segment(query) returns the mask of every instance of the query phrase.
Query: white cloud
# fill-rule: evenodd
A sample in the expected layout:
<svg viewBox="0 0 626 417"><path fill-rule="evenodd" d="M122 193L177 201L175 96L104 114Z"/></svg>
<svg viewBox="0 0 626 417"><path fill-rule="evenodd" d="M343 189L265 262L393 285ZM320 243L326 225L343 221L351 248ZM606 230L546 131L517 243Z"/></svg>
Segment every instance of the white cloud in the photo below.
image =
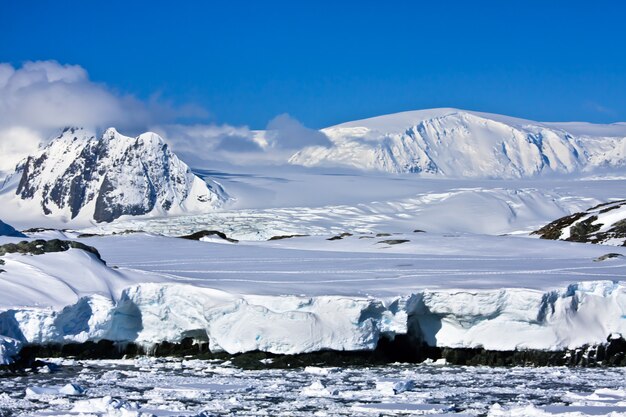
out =
<svg viewBox="0 0 626 417"><path fill-rule="evenodd" d="M211 161L223 161L236 164L284 164L295 151L307 146L327 146L331 143L322 132L304 127L300 122L286 114L279 115L268 123L266 131L253 131L244 126L193 124L189 125L177 124L177 119L204 118L208 115L205 110L191 105L175 106L161 99L156 94L148 100L141 100L131 95L120 94L103 84L91 81L86 70L79 65L63 65L55 61L25 62L20 68L0 62L0 178L11 171L19 161L35 151L44 140L56 135L59 129L68 126L81 126L97 130L113 126L124 134L131 135L148 130L152 130L164 137L183 160L196 165Z"/></svg>
<svg viewBox="0 0 626 417"><path fill-rule="evenodd" d="M227 125L196 124L190 125L174 124L151 126L151 130L165 138L175 152L186 162L191 165L200 166L217 161L223 161L238 164L243 164L261 158L265 144L260 133L243 126L239 127Z"/></svg>
<svg viewBox="0 0 626 417"><path fill-rule="evenodd" d="M323 132L305 127L299 121L287 114L281 114L270 121L267 126L267 139L272 146L276 148L298 150L308 146L330 146L331 142Z"/></svg>
<svg viewBox="0 0 626 417"><path fill-rule="evenodd" d="M199 117L206 116L206 112L198 107L191 106L177 107L161 100L156 96L144 102L133 96L117 93L103 84L96 83L90 80L85 69L76 65L62 65L55 61L25 62L17 68L5 63L0 63L0 148L2 152L1 171L6 171L8 167L12 167L24 157L35 150L40 142L54 134L57 129L67 126L84 126L97 129L115 126L122 130L138 132L156 123L167 123L182 117Z"/></svg>
<svg viewBox="0 0 626 417"><path fill-rule="evenodd" d="M182 159L195 166L208 165L212 162L221 161L239 165L251 165L285 164L296 151L308 146L328 146L332 143L325 134L319 131L307 128L298 121L287 114L282 114L271 120L264 131L253 131L246 127L238 127L227 125L165 125L153 127L154 131L167 139L176 153L180 155Z"/></svg>
<svg viewBox="0 0 626 417"><path fill-rule="evenodd" d="M149 123L150 115L148 108L138 100L130 96L117 95L104 86L90 81L85 70L79 66L63 65L53 61L41 61L39 62L28 62L16 69L7 64L1 64L2 68L0 78L0 126L25 126L35 129L53 129L69 125L88 126L103 126L115 122L124 127Z"/></svg>
<svg viewBox="0 0 626 417"><path fill-rule="evenodd" d="M35 130L24 127L15 126L0 130L0 180L4 175L2 174L9 174L15 167L17 163L34 150L36 150L41 141L41 134Z"/></svg>

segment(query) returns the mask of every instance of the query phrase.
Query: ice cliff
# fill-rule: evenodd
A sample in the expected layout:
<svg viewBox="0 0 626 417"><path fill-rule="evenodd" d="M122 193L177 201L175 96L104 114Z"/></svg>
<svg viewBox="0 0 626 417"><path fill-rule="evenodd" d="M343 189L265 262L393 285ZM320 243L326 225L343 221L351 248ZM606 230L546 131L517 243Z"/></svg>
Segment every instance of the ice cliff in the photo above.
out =
<svg viewBox="0 0 626 417"><path fill-rule="evenodd" d="M50 265L52 257L57 257L58 267L38 272L37 285L57 284L55 300L43 299L37 302L34 288L21 303L18 294L4 301L0 314L0 351L4 363L24 344L62 343L107 340L138 343L147 346L164 341L177 342L190 338L209 343L211 351L225 351L232 354L259 350L279 354L291 354L326 350L347 351L374 350L381 338L393 338L398 335L408 335L417 348L424 343L430 346L480 348L492 350L558 350L603 342L610 334L626 334L626 287L613 281L597 281L574 283L566 288L543 291L515 288L493 290L417 289L412 293L393 297L243 295L177 282L175 278L161 282L149 282L153 277L137 271L116 271L105 266L95 255L79 249L70 249L64 252L39 255L8 254L4 256L7 271L3 281L8 285L24 273L24 267L38 257ZM87 273L81 277L66 271L68 262L87 268Z"/></svg>

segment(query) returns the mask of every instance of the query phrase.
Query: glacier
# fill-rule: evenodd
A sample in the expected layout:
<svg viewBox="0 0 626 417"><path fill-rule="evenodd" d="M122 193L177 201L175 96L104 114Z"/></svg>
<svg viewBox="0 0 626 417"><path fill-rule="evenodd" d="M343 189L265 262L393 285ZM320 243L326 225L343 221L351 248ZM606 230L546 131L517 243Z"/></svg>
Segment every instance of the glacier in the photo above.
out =
<svg viewBox="0 0 626 417"><path fill-rule="evenodd" d="M4 295L0 308L0 331L4 363L23 345L109 340L150 346L166 341L176 343L188 338L207 343L212 352L238 353L255 351L290 354L329 350L342 351L374 350L381 339L407 335L415 345L496 350L563 350L606 341L609 335L626 334L626 287L620 281L626 262L621 259L593 262L605 249L599 246L521 238L421 236L419 242L412 236L402 249L389 245L383 253L379 244L353 236L348 243L352 252L322 252L319 248L329 244L325 238L302 238L302 249L293 249L294 243L277 243L272 248L250 244L228 245L139 234L82 239L98 248L108 263L80 249L37 255L7 253L0 288ZM485 255L462 255L462 246L478 246ZM137 249L151 254L140 259L135 256ZM529 266L527 259L537 259L537 265ZM551 253L540 260L536 253Z"/></svg>
<svg viewBox="0 0 626 417"><path fill-rule="evenodd" d="M0 314L0 326L7 335L3 336L2 343L5 358L16 353L17 343L26 344L64 343L109 340L119 342L134 342L147 346L165 342L179 342L187 338L208 343L212 352L224 351L231 354L258 351L280 354L295 354L327 350L346 351L374 350L380 338L407 334L415 341L416 350L423 342L430 346L457 348L483 348L489 350L545 350L556 351L605 342L610 335L626 334L626 325L623 313L626 302L626 288L609 280L573 284L564 289L542 292L519 289L480 291L419 291L392 301L372 298L325 296L308 297L282 296L265 297L236 295L187 285L173 285L141 284L125 289L116 304L97 295L85 297L61 310L11 309Z"/></svg>

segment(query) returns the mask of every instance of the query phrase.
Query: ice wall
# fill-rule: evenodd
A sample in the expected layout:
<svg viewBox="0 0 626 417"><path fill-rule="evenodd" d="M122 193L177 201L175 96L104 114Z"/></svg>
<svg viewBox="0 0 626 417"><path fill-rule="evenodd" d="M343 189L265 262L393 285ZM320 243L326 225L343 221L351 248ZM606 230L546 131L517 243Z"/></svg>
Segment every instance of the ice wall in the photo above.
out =
<svg viewBox="0 0 626 417"><path fill-rule="evenodd" d="M534 349L543 350L558 350L603 342L612 333L626 334L626 288L622 285L608 280L573 284L563 289L546 292L520 289L474 291L460 290L419 291L411 295L389 299L336 296L245 296L183 284L139 284L126 288L116 303L101 295L83 297L78 302L59 311L31 308L6 310L0 313L1 353L4 361L14 353L16 344L62 343L107 340L138 343L148 346L162 341L177 342L189 337L208 342L212 351L225 351L232 354L257 350L279 354L303 353L323 350L354 351L375 349L380 338L408 333L417 346L422 342L439 347L472 348L481 347L492 350Z"/></svg>

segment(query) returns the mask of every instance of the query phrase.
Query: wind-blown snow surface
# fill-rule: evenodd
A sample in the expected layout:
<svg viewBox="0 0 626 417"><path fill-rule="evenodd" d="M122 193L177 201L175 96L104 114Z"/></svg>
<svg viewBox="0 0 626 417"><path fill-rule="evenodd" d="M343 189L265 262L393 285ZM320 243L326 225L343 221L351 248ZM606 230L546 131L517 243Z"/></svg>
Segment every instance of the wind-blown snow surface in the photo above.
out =
<svg viewBox="0 0 626 417"><path fill-rule="evenodd" d="M270 177L263 173L228 176L224 173L220 180L234 197L232 206L201 215L173 217L162 219L129 219L82 229L87 233L106 234L128 230L140 230L171 236L181 236L204 230L220 230L230 237L242 240L266 240L274 236L299 234L314 235L338 234L344 232L411 232L416 229L441 233L456 232L498 235L533 231L556 219L623 195L622 185L619 180L584 180L575 178L564 180L458 180L418 178L410 174L393 176L356 173L326 173L314 171Z"/></svg>
<svg viewBox="0 0 626 417"><path fill-rule="evenodd" d="M98 249L109 263L107 267L91 255L79 250L33 256L6 254L0 289L5 294L0 321L3 336L25 343L65 342L105 339L149 344L165 340L178 341L186 337L209 341L210 349L232 353L259 350L276 353L374 349L379 338L408 333L432 345L458 347L484 347L488 349L560 349L602 342L610 333L626 333L626 288L622 283L626 261L622 259L593 262L607 251L604 247L535 239L455 235L416 234L391 236L357 235L334 241L314 237L255 244L217 244L139 234L83 239Z"/></svg>
<svg viewBox="0 0 626 417"><path fill-rule="evenodd" d="M305 166L340 165L398 173L414 172L454 177L520 178L549 173L570 173L591 168L609 166L623 166L626 161L626 129L619 125L593 127L593 125L541 123L497 115L444 108L400 113L345 123L322 130L334 144L330 147L316 146L303 149L290 158L291 163Z"/></svg>
<svg viewBox="0 0 626 417"><path fill-rule="evenodd" d="M35 155L29 157L19 165L14 175L8 179L0 190L0 201L11 209L8 214L13 217L29 215L33 220L43 215L75 224L86 223L90 221L109 222L122 216L143 215L165 215L204 212L213 209L222 203L224 194L220 186L214 183L210 185L193 174L188 167L173 154L161 138L153 133L145 133L135 138L123 136L113 128L107 129L99 139L84 129L68 128Z"/></svg>

